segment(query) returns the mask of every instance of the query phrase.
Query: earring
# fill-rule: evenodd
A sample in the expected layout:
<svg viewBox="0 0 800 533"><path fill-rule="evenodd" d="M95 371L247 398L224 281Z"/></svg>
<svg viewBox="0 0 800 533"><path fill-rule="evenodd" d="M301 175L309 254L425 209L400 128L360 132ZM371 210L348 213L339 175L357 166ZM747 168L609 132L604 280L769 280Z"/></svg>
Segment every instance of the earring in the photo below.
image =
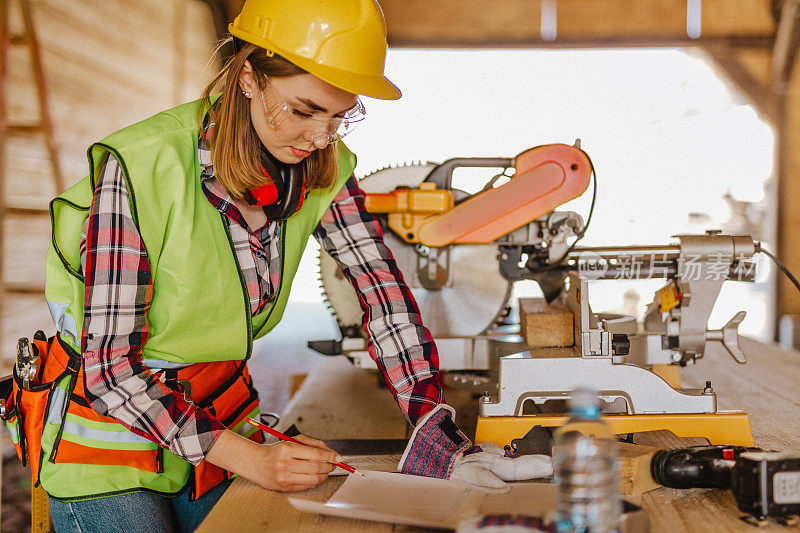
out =
<svg viewBox="0 0 800 533"><path fill-rule="evenodd" d="M243 90L243 94L246 98L250 98L251 96L250 92L244 91Z"/></svg>

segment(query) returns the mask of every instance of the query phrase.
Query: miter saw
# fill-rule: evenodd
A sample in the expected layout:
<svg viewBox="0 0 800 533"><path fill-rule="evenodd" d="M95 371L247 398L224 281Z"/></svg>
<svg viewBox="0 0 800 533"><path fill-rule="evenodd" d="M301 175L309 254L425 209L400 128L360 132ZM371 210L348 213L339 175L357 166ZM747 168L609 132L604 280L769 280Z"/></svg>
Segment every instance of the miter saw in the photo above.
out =
<svg viewBox="0 0 800 533"><path fill-rule="evenodd" d="M476 439L503 445L526 434L534 425L553 426L563 422L563 415L542 414L538 408L552 400L565 399L577 386L592 386L605 401L625 400L625 412L606 417L618 434L668 428L678 435L707 437L713 443L753 445L746 414L718 412L713 388L682 389L671 369L703 357L707 342L721 342L738 362L745 362L738 344L738 326L745 314L739 311L721 330L708 331L707 322L722 284L727 279L754 280L753 256L757 246L750 237L714 234L678 236L678 244L664 246L576 248L587 227L579 213L553 211L558 206L584 193L594 169L577 141L575 146L560 144L534 147L513 158L456 158L440 164L429 163L385 168L360 179L367 209L379 217L385 238L436 342L447 383L482 394ZM526 278L538 281L547 301L560 300L573 314L574 345L531 350L518 334L518 325L507 324L512 283ZM374 368L361 327L363 312L353 289L331 257L320 252L320 271L323 290L342 331L341 341L311 341L308 346L328 355L345 354L359 367ZM589 279L637 279L650 277L667 279L666 285L657 292L641 324L632 317L592 313L588 301ZM453 170L463 167L502 168L478 193L469 194L452 186Z"/></svg>

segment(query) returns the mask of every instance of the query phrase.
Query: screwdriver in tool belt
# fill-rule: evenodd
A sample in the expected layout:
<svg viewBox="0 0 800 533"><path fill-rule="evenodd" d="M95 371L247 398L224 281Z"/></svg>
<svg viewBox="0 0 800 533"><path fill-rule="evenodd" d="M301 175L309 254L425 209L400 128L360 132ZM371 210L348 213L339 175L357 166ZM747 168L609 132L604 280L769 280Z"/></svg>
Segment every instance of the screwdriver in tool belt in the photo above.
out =
<svg viewBox="0 0 800 533"><path fill-rule="evenodd" d="M267 433L284 441L300 444L304 446L309 446L309 445L296 440L282 433L267 426L248 417L245 419L247 423L262 430ZM360 475L366 477L364 474L351 466L343 462L339 462L337 463L330 463L343 469L348 472Z"/></svg>

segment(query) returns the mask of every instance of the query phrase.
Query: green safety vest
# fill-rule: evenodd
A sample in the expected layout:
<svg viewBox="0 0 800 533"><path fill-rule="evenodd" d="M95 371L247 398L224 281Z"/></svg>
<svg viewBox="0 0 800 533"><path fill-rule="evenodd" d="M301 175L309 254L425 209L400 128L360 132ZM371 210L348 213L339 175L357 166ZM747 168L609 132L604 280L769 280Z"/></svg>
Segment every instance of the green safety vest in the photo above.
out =
<svg viewBox="0 0 800 533"><path fill-rule="evenodd" d="M143 358L180 364L245 359L251 355L253 339L263 336L278 323L284 311L291 286L308 239L324 213L355 167L355 156L339 141L339 169L337 183L332 188L310 191L298 212L281 224L280 238L281 276L275 299L256 315L251 315L249 297L224 216L210 203L202 192L198 156L198 119L203 101L195 101L171 109L116 132L88 149L90 174L51 202L52 237L46 260L46 298L61 339L79 352L84 315L84 279L80 265L80 235L90 208L98 175L109 155L117 158L127 186L133 218L144 243L152 270L153 296L148 315L148 339L142 350ZM82 464L54 464L43 459L39 479L50 495L65 500L144 489L173 494L181 489L189 476L189 463L165 451L163 474L153 474L128 467ZM47 457L56 439L61 437L65 399L73 387L66 378L54 384L42 437L42 458ZM86 420L83 437L98 437L87 444L123 449L127 446L157 446L115 423L97 428L99 422ZM80 417L73 417L72 423L81 425Z"/></svg>

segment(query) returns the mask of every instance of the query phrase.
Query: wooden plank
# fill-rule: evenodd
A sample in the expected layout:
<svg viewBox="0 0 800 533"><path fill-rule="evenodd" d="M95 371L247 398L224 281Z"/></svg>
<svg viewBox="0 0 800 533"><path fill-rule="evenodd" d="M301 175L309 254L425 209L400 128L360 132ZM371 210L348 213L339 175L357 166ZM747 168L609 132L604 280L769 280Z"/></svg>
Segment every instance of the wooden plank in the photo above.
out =
<svg viewBox="0 0 800 533"><path fill-rule="evenodd" d="M65 74L79 72L84 74L92 72L94 77L84 82L93 88L92 94L106 84L111 83L120 90L127 92L133 92L141 96L146 95L155 97L163 91L168 91L171 86L171 73L167 74L172 67L171 63L157 63L158 68L148 68L144 66L144 58L138 59L132 54L127 61L120 61L121 64L103 62L98 64L95 57L87 51L81 52L90 43L82 43L82 47L75 49L47 49L47 58L51 63L55 62L58 66L49 67L52 71L61 72ZM122 70L121 65L128 65L130 69ZM154 105L151 101L146 105ZM79 82L76 78L73 82Z"/></svg>
<svg viewBox="0 0 800 533"><path fill-rule="evenodd" d="M294 509L289 502L286 494L261 489L252 482L240 478L226 491L218 505L219 509L214 516L206 519L196 531L198 533L213 533L230 530L232 524L236 524L236 531L244 533L268 531L272 533L297 532L328 532L332 531L373 532L402 532L406 533L431 531L426 529L357 520L353 520L302 513ZM318 487L293 495L316 501L327 501L345 480L344 475L330 478Z"/></svg>
<svg viewBox="0 0 800 533"><path fill-rule="evenodd" d="M776 345L762 343L740 336L740 345L748 360L747 364L741 365L735 362L719 343L710 343L703 358L681 370L681 378L685 388L702 388L709 379L718 396L718 409L743 409L749 416L755 444L763 448L800 454L800 436L797 431L800 418L800 357L796 352L784 350Z"/></svg>
<svg viewBox="0 0 800 533"><path fill-rule="evenodd" d="M120 70L134 69L155 70L172 60L171 26L173 1L164 2L160 12L149 14L142 7L141 1L134 4L116 1L112 2L99 2L95 0L72 0L68 2L44 2L38 5L36 16L43 47L50 51L57 49L74 48L74 39L80 35L80 41L86 45L74 51L82 58L92 57L96 63L109 63ZM103 46L101 58L97 55L95 46Z"/></svg>
<svg viewBox="0 0 800 533"><path fill-rule="evenodd" d="M63 142L62 148L85 154L86 146L118 128L151 115L174 104L176 83L192 89L181 94L199 95L199 78L205 67L212 48L213 34L210 27L204 29L206 6L176 1L155 3L145 6L117 1L107 2L84 0L68 5L50 0L37 1L35 15L39 24L45 65L49 79L59 82L50 84L57 133ZM31 100L24 97L31 89L26 76L25 57L12 69L20 84L11 91L9 104L12 110ZM177 56L169 52L173 47L173 18L185 15L179 23L190 24L193 31L185 33L185 56L179 65ZM187 75L177 76L176 69L182 66ZM100 102L106 113L97 113ZM23 116L32 109L21 107Z"/></svg>
<svg viewBox="0 0 800 533"><path fill-rule="evenodd" d="M389 391L377 387L377 374L371 371L353 372L351 363L344 357L329 358L309 376L290 401L278 427L284 429L295 423L306 434L318 439L381 438L404 438L408 436L408 424ZM318 372L325 372L324 379Z"/></svg>
<svg viewBox="0 0 800 533"><path fill-rule="evenodd" d="M11 286L37 287L41 290L44 286L44 264L50 236L50 221L49 216L30 216L15 214L7 214L5 221L5 237L2 252L2 267L4 271L4 281Z"/></svg>
<svg viewBox="0 0 800 533"><path fill-rule="evenodd" d="M750 530L739 519L740 514L730 491L711 489L672 489L662 488L641 495L641 504L648 512L652 532L688 533L692 532L709 531L728 533L739 533ZM783 527L772 524L764 528L759 528L758 531L786 531Z"/></svg>
<svg viewBox="0 0 800 533"><path fill-rule="evenodd" d="M148 0L133 3L120 0L75 0L67 3L54 0L37 0L33 6L48 87L55 133L59 143L59 161L68 186L87 174L86 148L116 130L179 103L176 98L187 100L198 97L202 82L216 69L213 64L202 78L213 46L214 34L206 6L199 2ZM53 186L45 142L41 138L16 136L5 143L4 163L0 169L5 178L2 194L6 203L46 208L49 200L60 191ZM3 248L6 279L26 287L43 285L44 252L50 231L32 233L12 223L3 234L9 240ZM34 122L38 116L30 59L24 47L15 47L9 52L8 93L2 97L12 121ZM11 295L1 299L3 319L0 330L4 344L42 328L52 335L53 327L42 296ZM22 26L16 9L11 9L13 30L19 32ZM7 364L10 350L0 350L0 364ZM177 38L183 42L182 56L173 53ZM172 30L181 25L185 26L179 35Z"/></svg>
<svg viewBox="0 0 800 533"><path fill-rule="evenodd" d="M0 314L0 338L4 339L5 343L0 351L0 375L9 374L15 355L13 346L20 337L32 337L36 330L41 329L49 335L54 334L55 330L50 314L43 295L29 295L7 294L0 298L2 314Z"/></svg>

